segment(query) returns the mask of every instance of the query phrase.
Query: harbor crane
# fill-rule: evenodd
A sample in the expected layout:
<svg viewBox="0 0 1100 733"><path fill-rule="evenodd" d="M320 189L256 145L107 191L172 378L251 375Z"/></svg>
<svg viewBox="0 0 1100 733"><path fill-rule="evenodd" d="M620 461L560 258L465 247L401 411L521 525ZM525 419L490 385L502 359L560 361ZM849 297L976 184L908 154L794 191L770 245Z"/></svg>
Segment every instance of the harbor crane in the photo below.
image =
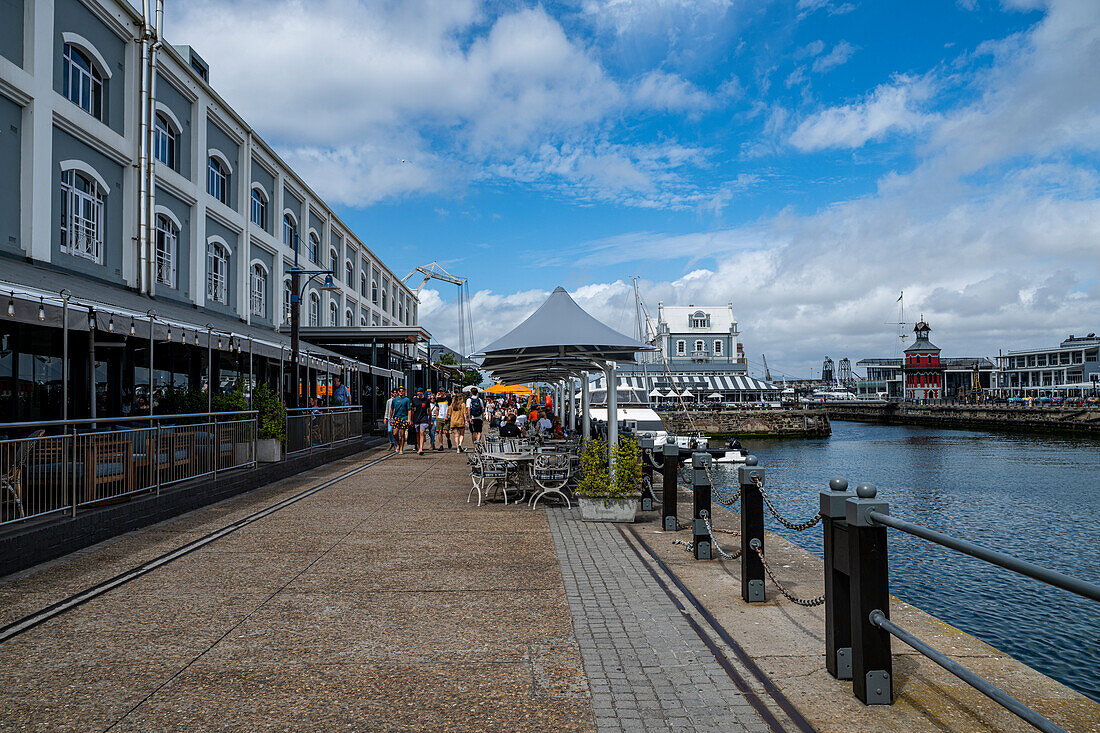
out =
<svg viewBox="0 0 1100 733"><path fill-rule="evenodd" d="M762 358L763 364L765 371L765 376L764 374L765 381L770 383L772 380L770 373L770 370L767 363L766 359L766 355L762 354Z"/></svg>
<svg viewBox="0 0 1100 733"><path fill-rule="evenodd" d="M419 285L412 290L419 303L420 294L429 281L434 279L458 286L459 334L459 366L466 366L469 345L472 349L473 333L472 315L470 311L470 297L468 287L468 279L454 276L435 260L427 265L415 267L401 282L407 284L411 278L419 272L423 277Z"/></svg>

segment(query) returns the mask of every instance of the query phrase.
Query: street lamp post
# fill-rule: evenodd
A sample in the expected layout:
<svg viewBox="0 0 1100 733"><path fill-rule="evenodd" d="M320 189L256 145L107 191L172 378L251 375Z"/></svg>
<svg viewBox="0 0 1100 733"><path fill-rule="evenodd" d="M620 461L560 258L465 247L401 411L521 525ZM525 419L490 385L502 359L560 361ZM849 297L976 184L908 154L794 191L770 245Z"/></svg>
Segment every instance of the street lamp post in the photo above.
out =
<svg viewBox="0 0 1100 733"><path fill-rule="evenodd" d="M334 291L339 288L333 283L333 270L305 270L299 266L299 250L300 236L295 232L294 239L294 265L290 268L291 276L291 361L294 382L292 392L292 403L295 408L300 407L299 383L299 361L300 357L299 344L301 298L310 281L320 275L326 275L321 290ZM302 275L307 276L305 283L301 283Z"/></svg>

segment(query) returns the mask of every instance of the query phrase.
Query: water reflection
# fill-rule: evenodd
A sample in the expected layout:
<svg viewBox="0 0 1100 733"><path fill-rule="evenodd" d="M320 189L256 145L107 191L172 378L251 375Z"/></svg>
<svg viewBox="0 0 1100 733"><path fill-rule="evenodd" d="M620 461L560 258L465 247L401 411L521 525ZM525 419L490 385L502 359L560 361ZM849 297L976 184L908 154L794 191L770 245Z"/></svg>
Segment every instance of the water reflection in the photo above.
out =
<svg viewBox="0 0 1100 733"><path fill-rule="evenodd" d="M834 476L847 477L852 487L864 481L875 484L895 515L1094 582L1100 582L1100 441L1082 438L835 422L832 438L801 441L756 439L742 441L746 449L760 456L776 506L786 517L800 522L817 510L817 492ZM890 532L891 592L1100 701L1100 605L898 532ZM821 527L802 533L790 532L768 517L768 528L821 555ZM722 468L726 481L733 484L735 472Z"/></svg>

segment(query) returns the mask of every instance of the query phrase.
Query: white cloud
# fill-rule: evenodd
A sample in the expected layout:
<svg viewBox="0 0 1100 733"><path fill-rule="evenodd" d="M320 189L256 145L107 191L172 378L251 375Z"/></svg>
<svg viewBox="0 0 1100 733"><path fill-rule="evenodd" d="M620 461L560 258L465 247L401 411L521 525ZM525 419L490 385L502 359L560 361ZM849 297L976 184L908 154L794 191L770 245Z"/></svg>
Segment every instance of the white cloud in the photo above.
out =
<svg viewBox="0 0 1100 733"><path fill-rule="evenodd" d="M820 10L826 11L829 15L840 15L850 13L856 9L855 3L847 2L840 2L837 0L798 0L797 6L798 12L798 17L800 20Z"/></svg>
<svg viewBox="0 0 1100 733"><path fill-rule="evenodd" d="M839 41L829 53L815 59L812 66L812 70L816 73L823 73L828 71L847 62L857 49L846 41Z"/></svg>
<svg viewBox="0 0 1100 733"><path fill-rule="evenodd" d="M832 148L858 148L870 141L877 140L893 132L912 132L923 127L933 119L931 115L920 111L917 107L927 100L932 91L931 84L925 79L900 75L889 84L880 85L865 99L855 103L829 108L812 115L801 122L790 136L790 143L804 152Z"/></svg>
<svg viewBox="0 0 1100 733"><path fill-rule="evenodd" d="M642 108L672 112L687 111L693 112L708 109L714 105L714 100L705 92L676 73L654 70L642 76L634 86L632 97L636 104Z"/></svg>

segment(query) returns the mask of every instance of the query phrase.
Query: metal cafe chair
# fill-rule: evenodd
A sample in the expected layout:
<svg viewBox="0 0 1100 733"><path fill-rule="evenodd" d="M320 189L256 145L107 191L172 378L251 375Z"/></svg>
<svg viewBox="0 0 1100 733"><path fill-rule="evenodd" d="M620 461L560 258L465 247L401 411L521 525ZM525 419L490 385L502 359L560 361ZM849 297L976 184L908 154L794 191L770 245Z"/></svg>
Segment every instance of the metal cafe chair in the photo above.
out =
<svg viewBox="0 0 1100 733"><path fill-rule="evenodd" d="M573 474L571 456L567 453L541 453L535 456L532 472L532 478L537 487L542 490L533 495L530 502L531 508L535 508L539 500L550 494L559 496L566 501L567 507L571 507L570 499L563 490L569 482Z"/></svg>
<svg viewBox="0 0 1100 733"><path fill-rule="evenodd" d="M4 499L12 502L15 507L17 518L25 518L25 512L22 498L23 480L23 472L35 443L35 440L45 435L45 430L39 428L24 439L20 440L13 446L2 446L10 451L11 458L10 462L5 460L0 468L0 488L3 492ZM0 513L0 519L4 514Z"/></svg>
<svg viewBox="0 0 1100 733"><path fill-rule="evenodd" d="M471 466L471 480L472 486L466 501L470 502L476 490L478 497L478 506L481 506L483 499L488 499L490 489L495 489L503 492L504 500L507 505L507 494L509 475L511 464L503 460L490 458L484 455L479 451L474 451L468 454L468 460Z"/></svg>

